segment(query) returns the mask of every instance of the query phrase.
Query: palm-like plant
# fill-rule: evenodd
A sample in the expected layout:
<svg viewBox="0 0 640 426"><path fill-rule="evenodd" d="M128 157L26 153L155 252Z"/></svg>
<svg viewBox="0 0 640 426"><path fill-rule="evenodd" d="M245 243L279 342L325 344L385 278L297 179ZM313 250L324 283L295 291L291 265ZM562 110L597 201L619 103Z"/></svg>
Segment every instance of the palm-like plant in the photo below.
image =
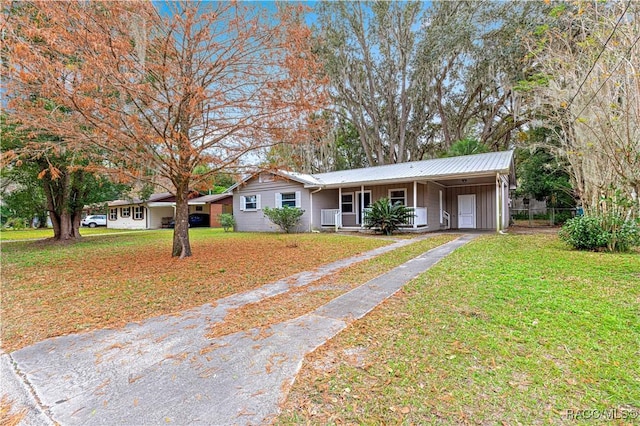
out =
<svg viewBox="0 0 640 426"><path fill-rule="evenodd" d="M401 225L408 223L409 220L415 216L412 208L409 208L399 202L392 205L388 198L381 198L372 204L365 218L365 226L369 229L373 228L380 231L386 235L391 235L394 231L398 230Z"/></svg>

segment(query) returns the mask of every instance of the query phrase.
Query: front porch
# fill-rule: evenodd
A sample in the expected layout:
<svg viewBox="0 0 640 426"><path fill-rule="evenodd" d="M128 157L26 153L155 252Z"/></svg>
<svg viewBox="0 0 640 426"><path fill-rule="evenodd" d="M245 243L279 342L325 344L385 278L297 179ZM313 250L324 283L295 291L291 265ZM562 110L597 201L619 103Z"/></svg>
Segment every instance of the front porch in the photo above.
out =
<svg viewBox="0 0 640 426"><path fill-rule="evenodd" d="M399 203L405 206L415 215L400 227L406 232L427 231L442 231L450 229L495 229L496 221L501 222L505 216L503 212L506 207L507 190L503 179L499 177L496 183L496 176L475 177L435 180L420 180L372 185L349 185L323 189L314 194L312 206L317 206L313 217L315 229L359 231L366 228L366 218L372 203L384 198L394 204Z"/></svg>
<svg viewBox="0 0 640 426"><path fill-rule="evenodd" d="M352 212L345 213L340 209L321 209L321 226L325 228L329 227L337 229L345 229L356 230L364 228L367 220L367 215L371 208L365 208L357 215L356 224L345 225L343 219L343 215L353 216ZM401 226L404 228L411 228L415 229L420 228L424 228L428 226L427 215L427 207L410 207L409 209L414 212L414 216Z"/></svg>

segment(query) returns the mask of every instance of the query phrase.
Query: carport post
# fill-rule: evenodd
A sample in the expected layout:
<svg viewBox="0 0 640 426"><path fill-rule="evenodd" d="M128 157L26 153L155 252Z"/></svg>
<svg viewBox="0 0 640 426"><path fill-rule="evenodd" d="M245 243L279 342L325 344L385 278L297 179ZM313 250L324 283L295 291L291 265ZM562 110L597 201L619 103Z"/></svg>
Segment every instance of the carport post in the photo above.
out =
<svg viewBox="0 0 640 426"><path fill-rule="evenodd" d="M361 185L360 200L360 227L364 229L364 208L365 210L364 201L364 194L365 188L364 184Z"/></svg>
<svg viewBox="0 0 640 426"><path fill-rule="evenodd" d="M414 211L413 228L416 229L418 225L417 224L417 216L415 216L417 209L418 205L417 200L417 181L413 181L413 201Z"/></svg>
<svg viewBox="0 0 640 426"><path fill-rule="evenodd" d="M497 173L496 178L496 231L500 233L501 227L501 202L500 198L501 194L500 187L501 187L500 182L500 173Z"/></svg>

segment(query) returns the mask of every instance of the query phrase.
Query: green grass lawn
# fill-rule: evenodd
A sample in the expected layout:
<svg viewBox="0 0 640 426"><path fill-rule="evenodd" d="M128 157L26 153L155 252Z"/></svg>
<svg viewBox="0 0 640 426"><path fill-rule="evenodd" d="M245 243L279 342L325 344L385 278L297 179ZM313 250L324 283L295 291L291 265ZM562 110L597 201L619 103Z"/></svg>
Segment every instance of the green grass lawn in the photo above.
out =
<svg viewBox="0 0 640 426"><path fill-rule="evenodd" d="M338 336L309 357L283 408L279 423L354 424L594 424L592 416L617 416L616 424L640 424L640 258L639 254L611 254L571 251L553 235L483 236L455 252L406 287L403 294L392 299Z"/></svg>
<svg viewBox="0 0 640 426"><path fill-rule="evenodd" d="M52 228L34 229L32 228L20 230L11 230L0 228L0 240L8 241L9 240L28 240L49 238L53 237L54 233ZM98 227L94 228L82 227L80 231L81 236L100 235L127 232L135 232L131 230L117 229L112 229L104 227Z"/></svg>

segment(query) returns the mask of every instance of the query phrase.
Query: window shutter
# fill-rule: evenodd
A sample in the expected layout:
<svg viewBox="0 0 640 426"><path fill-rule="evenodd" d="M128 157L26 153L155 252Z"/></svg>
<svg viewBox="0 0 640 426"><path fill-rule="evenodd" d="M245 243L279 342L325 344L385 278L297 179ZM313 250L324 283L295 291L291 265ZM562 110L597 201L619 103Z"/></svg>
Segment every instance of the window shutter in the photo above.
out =
<svg viewBox="0 0 640 426"><path fill-rule="evenodd" d="M296 191L295 194L295 205L297 208L301 208L301 193L300 191Z"/></svg>
<svg viewBox="0 0 640 426"><path fill-rule="evenodd" d="M258 194L256 196L256 209L259 210L261 209L261 196L262 195Z"/></svg>
<svg viewBox="0 0 640 426"><path fill-rule="evenodd" d="M275 208L281 208L282 206L282 194L280 193L275 193Z"/></svg>
<svg viewBox="0 0 640 426"><path fill-rule="evenodd" d="M242 211L246 210L246 200L245 196L240 196L240 210Z"/></svg>

